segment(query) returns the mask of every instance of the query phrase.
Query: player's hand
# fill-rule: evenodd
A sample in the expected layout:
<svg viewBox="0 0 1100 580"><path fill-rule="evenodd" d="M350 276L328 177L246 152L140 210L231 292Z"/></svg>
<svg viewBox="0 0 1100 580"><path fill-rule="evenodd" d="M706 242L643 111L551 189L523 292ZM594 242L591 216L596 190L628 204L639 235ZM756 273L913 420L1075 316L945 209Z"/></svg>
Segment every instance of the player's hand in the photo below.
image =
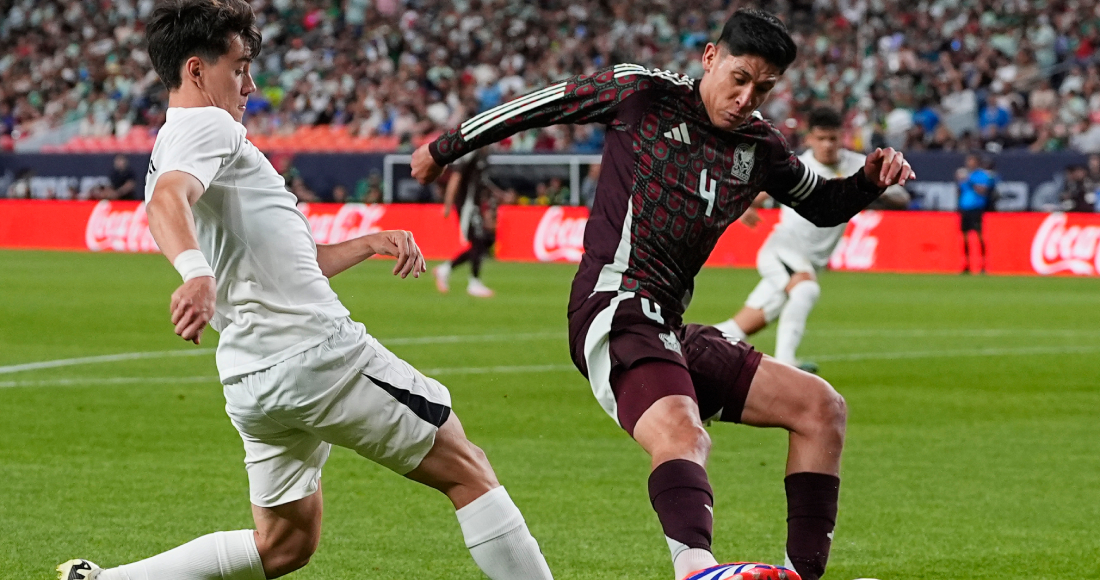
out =
<svg viewBox="0 0 1100 580"><path fill-rule="evenodd" d="M445 218L449 217L450 213L452 209L452 204L448 203L444 203L443 208L443 217Z"/></svg>
<svg viewBox="0 0 1100 580"><path fill-rule="evenodd" d="M443 172L444 168L436 163L429 150L427 143L414 150L411 163L412 175L418 182L424 185L431 183L438 179Z"/></svg>
<svg viewBox="0 0 1100 580"><path fill-rule="evenodd" d="M374 254L396 257L397 261L393 270L393 274L405 278L410 274L417 278L422 273L426 271L426 262L414 240L412 232L401 230L390 230L372 234L367 237Z"/></svg>
<svg viewBox="0 0 1100 580"><path fill-rule="evenodd" d="M751 229L755 228L761 221L761 217L755 207L749 207L738 219L742 224Z"/></svg>
<svg viewBox="0 0 1100 580"><path fill-rule="evenodd" d="M200 276L187 281L172 294L170 306L171 320L175 327L175 333L185 340L200 344L203 331L215 312L216 298L216 286L214 278L207 276Z"/></svg>
<svg viewBox="0 0 1100 580"><path fill-rule="evenodd" d="M893 185L905 185L906 181L917 178L910 165L904 158L902 153L891 148L878 148L867 156L864 169L865 176L878 187L883 188Z"/></svg>

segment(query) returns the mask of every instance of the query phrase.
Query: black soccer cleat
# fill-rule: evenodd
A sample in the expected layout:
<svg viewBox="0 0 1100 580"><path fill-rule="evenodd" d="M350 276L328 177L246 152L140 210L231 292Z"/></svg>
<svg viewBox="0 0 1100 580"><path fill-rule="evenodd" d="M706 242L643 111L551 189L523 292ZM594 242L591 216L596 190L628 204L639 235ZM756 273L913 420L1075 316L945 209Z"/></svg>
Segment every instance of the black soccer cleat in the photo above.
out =
<svg viewBox="0 0 1100 580"><path fill-rule="evenodd" d="M58 575L59 580L95 580L102 570L95 564L87 560L81 559L75 559L65 562L57 567Z"/></svg>

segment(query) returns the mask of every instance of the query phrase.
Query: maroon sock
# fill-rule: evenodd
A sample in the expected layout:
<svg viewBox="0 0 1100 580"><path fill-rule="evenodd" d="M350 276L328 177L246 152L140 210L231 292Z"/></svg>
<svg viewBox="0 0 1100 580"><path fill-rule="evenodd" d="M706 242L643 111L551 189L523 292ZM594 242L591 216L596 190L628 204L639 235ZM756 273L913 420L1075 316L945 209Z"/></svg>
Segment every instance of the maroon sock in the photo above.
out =
<svg viewBox="0 0 1100 580"><path fill-rule="evenodd" d="M650 498L666 536L691 548L711 549L713 517L710 509L713 505L713 493L704 468L690 460L676 459L661 464L652 471L648 481Z"/></svg>
<svg viewBox="0 0 1100 580"><path fill-rule="evenodd" d="M803 580L818 580L825 572L831 544L831 535L834 529L838 510L839 478L832 475L804 472L791 474L784 479L788 504L788 525L787 554L795 568Z"/></svg>

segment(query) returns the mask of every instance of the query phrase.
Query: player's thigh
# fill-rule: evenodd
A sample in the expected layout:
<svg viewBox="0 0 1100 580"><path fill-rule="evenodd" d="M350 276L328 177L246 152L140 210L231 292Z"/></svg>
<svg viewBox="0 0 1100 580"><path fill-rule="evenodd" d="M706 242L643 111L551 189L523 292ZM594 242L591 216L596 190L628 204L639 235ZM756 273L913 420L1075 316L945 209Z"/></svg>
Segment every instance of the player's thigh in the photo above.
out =
<svg viewBox="0 0 1100 580"><path fill-rule="evenodd" d="M427 377L389 351L366 332L362 325L347 320L335 335L321 345L287 361L292 367L284 384L263 395L262 404L265 413L275 421L306 432L328 443L348 448L400 474L405 474L417 466L432 447L438 430L447 420L451 412L449 391L437 381Z"/></svg>
<svg viewBox="0 0 1100 580"><path fill-rule="evenodd" d="M846 416L845 401L826 380L766 356L761 360L750 385L741 416L741 423L759 427L780 427L793 431L806 431L838 421L842 424Z"/></svg>
<svg viewBox="0 0 1100 580"><path fill-rule="evenodd" d="M287 367L277 366L245 376L222 387L226 400L226 411L241 438L245 453L244 460L249 483L250 501L256 506L263 508L287 504L313 495L319 488L322 469L329 455L331 446L314 433L276 421L266 412L260 399L265 391L286 380Z"/></svg>
<svg viewBox="0 0 1100 580"><path fill-rule="evenodd" d="M365 347L358 358L324 395L304 406L299 416L308 429L330 443L348 448L400 474L405 474L417 467L434 446L437 434L451 416L451 401L449 391L437 381L426 376L392 353L371 336L365 334Z"/></svg>
<svg viewBox="0 0 1100 580"><path fill-rule="evenodd" d="M701 418L705 420L719 420L729 422L741 422L743 409L763 355L747 343L728 337L712 326L689 324L682 327L679 333L687 366Z"/></svg>
<svg viewBox="0 0 1100 580"><path fill-rule="evenodd" d="M786 240L773 236L768 238L758 252L756 261L757 269L762 279L773 282L780 288L784 287L789 280L790 269L780 257L787 252L784 247L788 244Z"/></svg>
<svg viewBox="0 0 1100 580"><path fill-rule="evenodd" d="M816 281L816 276L814 272L796 272L791 276L790 281L785 289L785 291L788 295L794 287L800 283L807 281Z"/></svg>
<svg viewBox="0 0 1100 580"><path fill-rule="evenodd" d="M605 412L631 435L640 416L655 402L670 395L694 396L690 382L669 375L676 372L674 367L686 368L680 342L659 305L649 299L630 293L601 292L594 295L570 316L570 348L575 364L589 379L593 393ZM645 364L662 360L669 365Z"/></svg>

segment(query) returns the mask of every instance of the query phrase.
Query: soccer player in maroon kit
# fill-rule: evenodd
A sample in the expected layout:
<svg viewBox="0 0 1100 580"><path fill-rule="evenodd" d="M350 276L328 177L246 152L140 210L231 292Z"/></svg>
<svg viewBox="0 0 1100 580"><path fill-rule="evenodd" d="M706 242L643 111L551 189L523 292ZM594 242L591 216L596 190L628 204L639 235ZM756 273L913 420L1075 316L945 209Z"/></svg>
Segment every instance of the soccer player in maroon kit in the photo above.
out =
<svg viewBox="0 0 1100 580"><path fill-rule="evenodd" d="M414 152L412 175L425 184L439 177L443 167L467 153L525 129L563 123L604 123L608 128L596 198L584 236L585 253L574 280L568 308L570 353L604 410L647 451L653 460L648 491L669 545L677 578L711 576L690 573L718 565L711 552L713 494L705 469L711 443L703 421L714 420L785 429L790 432L785 484L788 503L787 563L805 580L816 580L824 574L837 513L840 461L846 422L845 400L823 379L778 362L709 326L681 323L692 294L695 277L725 229L739 217L762 190L819 226L846 222L890 186L916 177L900 152L879 149L869 155L863 170L845 179L823 180L800 162L777 131L756 112L796 55L796 47L782 23L766 11L738 10L725 25L719 40L705 47L701 80L625 64L570 78L477 115ZM743 578L796 578L783 569L766 566Z"/></svg>

